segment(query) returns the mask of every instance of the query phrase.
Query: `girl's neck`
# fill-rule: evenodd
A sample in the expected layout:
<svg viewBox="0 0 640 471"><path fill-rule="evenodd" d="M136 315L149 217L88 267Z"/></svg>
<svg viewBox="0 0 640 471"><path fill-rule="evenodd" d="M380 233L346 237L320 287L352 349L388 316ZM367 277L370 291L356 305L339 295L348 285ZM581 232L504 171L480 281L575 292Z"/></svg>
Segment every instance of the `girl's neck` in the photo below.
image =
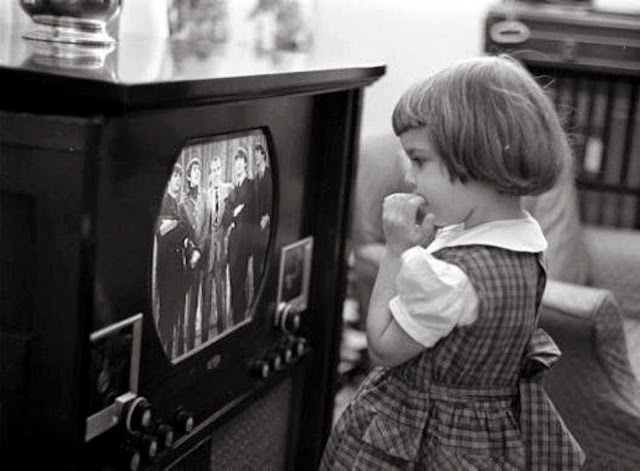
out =
<svg viewBox="0 0 640 471"><path fill-rule="evenodd" d="M521 205L521 198L518 196L514 196L495 193L494 196L481 201L480 203L472 208L464 222L465 228L469 229L478 225L494 221L525 218L526 214Z"/></svg>

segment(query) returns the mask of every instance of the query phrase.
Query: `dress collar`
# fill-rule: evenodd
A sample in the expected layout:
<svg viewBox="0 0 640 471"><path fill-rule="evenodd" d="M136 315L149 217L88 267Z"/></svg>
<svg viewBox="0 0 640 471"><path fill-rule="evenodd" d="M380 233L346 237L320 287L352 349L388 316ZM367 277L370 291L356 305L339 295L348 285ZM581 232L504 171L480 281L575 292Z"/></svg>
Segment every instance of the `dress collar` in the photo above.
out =
<svg viewBox="0 0 640 471"><path fill-rule="evenodd" d="M432 253L443 248L465 245L487 245L514 251L536 253L544 251L547 247L547 241L537 221L527 212L525 218L499 220L481 224L470 229L465 229L463 223L447 226L438 230L434 240L427 248L428 253Z"/></svg>

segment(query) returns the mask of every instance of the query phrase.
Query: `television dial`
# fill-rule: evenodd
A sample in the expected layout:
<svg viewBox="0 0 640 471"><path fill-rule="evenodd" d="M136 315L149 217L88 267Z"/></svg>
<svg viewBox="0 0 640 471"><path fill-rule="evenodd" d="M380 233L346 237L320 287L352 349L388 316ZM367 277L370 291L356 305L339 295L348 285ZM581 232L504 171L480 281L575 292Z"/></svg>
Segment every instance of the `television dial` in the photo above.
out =
<svg viewBox="0 0 640 471"><path fill-rule="evenodd" d="M167 424L159 424L156 430L156 434L160 448L169 448L173 445L174 439L174 428Z"/></svg>
<svg viewBox="0 0 640 471"><path fill-rule="evenodd" d="M293 333L300 328L301 320L301 311L295 306L287 302L283 302L278 306L278 310L276 314L276 326L286 333Z"/></svg>
<svg viewBox="0 0 640 471"><path fill-rule="evenodd" d="M271 368L270 362L266 359L259 359L252 362L249 367L251 375L258 378L264 379L268 377L271 373Z"/></svg>
<svg viewBox="0 0 640 471"><path fill-rule="evenodd" d="M130 446L126 446L118 453L119 463L118 468L129 471L136 471L140 468L141 460L141 456L140 452L137 448Z"/></svg>
<svg viewBox="0 0 640 471"><path fill-rule="evenodd" d="M190 433L193 429L194 425L194 419L193 414L189 412L184 409L181 409L176 412L175 418L176 430L181 434L186 434Z"/></svg>
<svg viewBox="0 0 640 471"><path fill-rule="evenodd" d="M135 398L126 409L126 416L125 420L126 430L131 434L147 430L150 427L152 419L151 405L146 398L140 396Z"/></svg>
<svg viewBox="0 0 640 471"><path fill-rule="evenodd" d="M292 350L291 346L285 344L278 347L278 350L285 364L288 364L294 361L295 357L294 351Z"/></svg>
<svg viewBox="0 0 640 471"><path fill-rule="evenodd" d="M153 435L145 433L140 433L135 435L134 439L134 443L139 451L142 457L147 460L153 460L157 456L158 450L158 443L157 439Z"/></svg>
<svg viewBox="0 0 640 471"><path fill-rule="evenodd" d="M102 395L108 392L108 390L111 384L111 373L108 367L104 366L98 375L96 383L96 391Z"/></svg>
<svg viewBox="0 0 640 471"><path fill-rule="evenodd" d="M297 337L297 338L292 339L294 350L297 356L302 356L306 353L307 343L306 339L305 339L301 337Z"/></svg>
<svg viewBox="0 0 640 471"><path fill-rule="evenodd" d="M284 362L279 352L273 352L267 355L267 360L269 363L272 370L281 370L284 366Z"/></svg>

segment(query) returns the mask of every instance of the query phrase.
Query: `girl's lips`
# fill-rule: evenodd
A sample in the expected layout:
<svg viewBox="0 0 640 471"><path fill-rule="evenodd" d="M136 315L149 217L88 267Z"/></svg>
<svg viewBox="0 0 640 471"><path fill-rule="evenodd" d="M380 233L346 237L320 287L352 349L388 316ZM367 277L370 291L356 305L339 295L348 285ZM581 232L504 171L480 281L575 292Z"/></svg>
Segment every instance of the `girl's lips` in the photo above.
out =
<svg viewBox="0 0 640 471"><path fill-rule="evenodd" d="M426 203L418 207L416 214L416 224L421 225L427 213L427 207Z"/></svg>
<svg viewBox="0 0 640 471"><path fill-rule="evenodd" d="M426 198L422 195L418 193L414 192L413 193L414 195L419 197L422 198L423 202L418 208L417 212L416 213L416 224L421 225L424 219L424 218L427 214L427 210L428 202Z"/></svg>

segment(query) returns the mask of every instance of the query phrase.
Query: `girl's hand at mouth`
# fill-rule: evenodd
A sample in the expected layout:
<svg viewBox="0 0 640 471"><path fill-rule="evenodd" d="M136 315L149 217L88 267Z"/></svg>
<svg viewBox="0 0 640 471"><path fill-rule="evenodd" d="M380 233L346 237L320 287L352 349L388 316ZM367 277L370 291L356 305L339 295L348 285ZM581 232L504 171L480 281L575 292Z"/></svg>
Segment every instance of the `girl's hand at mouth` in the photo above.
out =
<svg viewBox="0 0 640 471"><path fill-rule="evenodd" d="M433 214L427 212L426 201L422 196L409 193L396 193L386 197L383 203L383 210L382 214L383 226L387 247L392 253L399 256L406 250L417 245L422 246L428 245L434 237L436 228Z"/></svg>

